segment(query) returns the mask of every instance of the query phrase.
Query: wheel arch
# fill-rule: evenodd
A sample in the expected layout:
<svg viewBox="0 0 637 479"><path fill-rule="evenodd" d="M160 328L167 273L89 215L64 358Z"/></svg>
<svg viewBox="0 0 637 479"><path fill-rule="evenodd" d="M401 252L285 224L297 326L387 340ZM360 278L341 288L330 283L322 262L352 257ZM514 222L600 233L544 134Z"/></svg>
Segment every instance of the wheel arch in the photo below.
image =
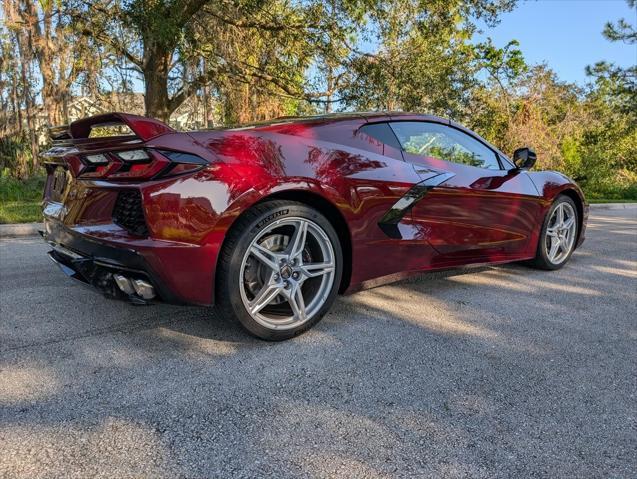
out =
<svg viewBox="0 0 637 479"><path fill-rule="evenodd" d="M555 201L560 195L566 196L573 200L575 204L577 209L578 219L578 229L577 238L575 243L576 247L579 243L580 237L582 233L583 229L584 219L584 203L581 197L575 189L571 188L567 188L559 192L559 193L553 200Z"/></svg>
<svg viewBox="0 0 637 479"><path fill-rule="evenodd" d="M339 286L339 293L343 292L349 287L352 271L352 243L350 229L344 216L334 204L323 196L317 193L306 190L289 190L277 191L261 199L258 203L262 203L271 200L286 200L299 202L316 209L325 216L334 228L340 241L344 261L341 282Z"/></svg>
<svg viewBox="0 0 637 479"><path fill-rule="evenodd" d="M344 217L335 204L320 194L308 190L291 189L273 192L252 203L240 214L232 219L232 223L227 227L226 236L234 228L237 223L239 218L255 205L274 200L284 200L295 201L316 209L327 218L336 231L341 246L344 261L341 282L339 286L339 293L344 292L349 286L351 280L352 268L352 242L350 229ZM225 244L225 237L219 249L222 250Z"/></svg>

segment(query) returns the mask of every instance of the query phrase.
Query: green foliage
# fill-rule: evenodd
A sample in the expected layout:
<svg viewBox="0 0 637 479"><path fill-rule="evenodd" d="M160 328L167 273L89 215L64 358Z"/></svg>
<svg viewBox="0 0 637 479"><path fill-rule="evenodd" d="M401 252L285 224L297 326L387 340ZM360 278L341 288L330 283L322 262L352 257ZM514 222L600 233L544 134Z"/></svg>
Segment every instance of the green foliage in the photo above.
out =
<svg viewBox="0 0 637 479"><path fill-rule="evenodd" d="M587 176L585 185L592 197L615 198L637 198L637 66L622 68L607 62L599 62L592 66L588 66L587 71L595 81L586 97L585 106L591 119L584 129L582 137L586 154L584 170ZM608 23L603 32L604 36L611 41L634 45L637 41L637 31L630 23L622 19L615 23ZM637 1L628 0L629 7L637 13Z"/></svg>
<svg viewBox="0 0 637 479"><path fill-rule="evenodd" d="M502 48L497 48L490 38L485 42L477 44L475 50L480 67L487 71L491 78L496 81L504 88L504 83L515 79L528 70L527 66L517 40L512 40Z"/></svg>
<svg viewBox="0 0 637 479"><path fill-rule="evenodd" d="M561 151L564 167L564 173L575 179L581 178L584 172L583 169L583 161L581 151L582 147L576 138L570 137L566 137L562 142L561 147Z"/></svg>
<svg viewBox="0 0 637 479"><path fill-rule="evenodd" d="M637 42L637 30L634 25L630 22L622 18L615 23L610 22L606 23L603 34L607 39L614 42L621 41L629 44L633 44ZM628 6L637 13L637 1L633 0L627 0Z"/></svg>
<svg viewBox="0 0 637 479"><path fill-rule="evenodd" d="M0 171L4 175L5 171L9 171L15 178L26 178L32 173L34 161L28 137L27 132L0 137Z"/></svg>
<svg viewBox="0 0 637 479"><path fill-rule="evenodd" d="M45 176L41 174L36 175L26 180L19 180L8 175L10 169L6 168L0 174L0 223L20 223L41 221L41 200L45 182Z"/></svg>
<svg viewBox="0 0 637 479"><path fill-rule="evenodd" d="M22 201L27 202L37 201L41 200L44 187L46 180L46 176L42 173L32 176L25 180L19 180L9 175L10 170L6 167L0 174L0 202Z"/></svg>
<svg viewBox="0 0 637 479"><path fill-rule="evenodd" d="M609 96L615 97L607 100L615 104L616 108L629 115L634 114L637 107L637 66L625 68L618 67L607 62L599 62L592 66L588 66L586 70L588 74L595 79L596 85L600 95Z"/></svg>
<svg viewBox="0 0 637 479"><path fill-rule="evenodd" d="M476 89L472 103L475 107L472 114L464 120L486 138L510 154L518 147L529 146L535 148L538 154L537 168L562 171L577 181L591 198L604 198L627 199L634 197L637 183L637 114L634 109L624 108L630 101L631 89L618 84L616 78L597 78L595 83L584 89L571 84L560 82L552 71L545 66L531 68L528 72L512 80L506 89L486 86Z"/></svg>
<svg viewBox="0 0 637 479"><path fill-rule="evenodd" d="M377 31L381 47L377 53L358 55L351 59L350 80L344 91L347 106L362 110L395 110L428 111L453 116L461 110L467 94L475 84L475 68L473 64L474 50L468 43L472 29L468 16L472 9L464 10L471 2L461 5L456 2L432 2L424 6L417 2L403 0L390 5L375 17Z"/></svg>
<svg viewBox="0 0 637 479"><path fill-rule="evenodd" d="M13 201L9 202L0 202L0 224L24 223L37 222L42 221L41 205L39 201Z"/></svg>

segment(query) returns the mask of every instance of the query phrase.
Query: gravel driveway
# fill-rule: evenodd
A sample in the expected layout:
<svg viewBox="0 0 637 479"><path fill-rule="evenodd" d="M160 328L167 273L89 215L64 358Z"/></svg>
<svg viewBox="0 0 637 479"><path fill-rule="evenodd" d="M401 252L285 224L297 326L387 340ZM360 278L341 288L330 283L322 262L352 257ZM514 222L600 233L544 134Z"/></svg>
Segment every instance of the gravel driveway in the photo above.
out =
<svg viewBox="0 0 637 479"><path fill-rule="evenodd" d="M46 246L36 238L0 240L0 477L424 477L635 477L637 458L637 209L598 211L590 220L588 240L561 272L540 272L516 265L435 274L339 299L332 311L314 330L290 342L268 343L253 339L209 309L165 306L137 307L109 300L65 278L45 256Z"/></svg>

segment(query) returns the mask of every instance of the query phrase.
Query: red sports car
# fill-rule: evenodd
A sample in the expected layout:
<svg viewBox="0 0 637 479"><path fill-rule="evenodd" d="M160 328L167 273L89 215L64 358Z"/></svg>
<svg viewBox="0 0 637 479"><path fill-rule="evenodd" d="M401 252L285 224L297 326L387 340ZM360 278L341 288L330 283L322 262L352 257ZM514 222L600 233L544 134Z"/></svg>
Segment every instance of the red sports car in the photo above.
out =
<svg viewBox="0 0 637 479"><path fill-rule="evenodd" d="M287 339L309 329L326 313L338 293L346 293L400 279L419 272L475 264L491 264L527 260L531 265L548 270L561 268L584 238L588 206L579 187L559 172L529 172L537 157L530 148L517 149L512 160L476 134L449 120L432 116L391 112L387 113L351 113L302 118L288 118L237 128L179 133L157 120L119 113L91 117L51 131L55 145L44 155L48 174L43 204L45 240L53 247L49 254L67 275L96 287L107 295L140 304L158 301L206 305L216 304L226 315L236 318L252 335L271 340ZM120 125L127 133L114 136L95 136L109 125Z"/></svg>

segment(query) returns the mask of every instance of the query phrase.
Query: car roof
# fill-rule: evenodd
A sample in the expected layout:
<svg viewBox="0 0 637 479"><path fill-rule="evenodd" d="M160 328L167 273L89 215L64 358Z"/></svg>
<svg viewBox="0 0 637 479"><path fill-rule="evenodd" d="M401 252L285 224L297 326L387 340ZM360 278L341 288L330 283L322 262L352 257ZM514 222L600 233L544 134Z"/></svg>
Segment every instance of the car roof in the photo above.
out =
<svg viewBox="0 0 637 479"><path fill-rule="evenodd" d="M304 116L282 116L270 120L220 128L220 130L257 130L263 128L269 128L275 126L301 123L306 124L324 124L357 119L362 123L395 120L422 120L434 121L449 124L449 120L447 119L431 115L397 111L379 111L367 112L353 111Z"/></svg>
<svg viewBox="0 0 637 479"><path fill-rule="evenodd" d="M434 115L399 111L371 111L365 112L356 111L352 112L342 112L305 116L282 116L275 119L230 127L214 128L206 131L240 131L244 130L257 131L275 131L294 125L303 125L310 128L343 121L359 120L361 126L367 123L374 123L388 121L428 121L448 125L460 130L472 136L491 148L513 165L506 155L498 148L476 133L464 126L449 119Z"/></svg>

